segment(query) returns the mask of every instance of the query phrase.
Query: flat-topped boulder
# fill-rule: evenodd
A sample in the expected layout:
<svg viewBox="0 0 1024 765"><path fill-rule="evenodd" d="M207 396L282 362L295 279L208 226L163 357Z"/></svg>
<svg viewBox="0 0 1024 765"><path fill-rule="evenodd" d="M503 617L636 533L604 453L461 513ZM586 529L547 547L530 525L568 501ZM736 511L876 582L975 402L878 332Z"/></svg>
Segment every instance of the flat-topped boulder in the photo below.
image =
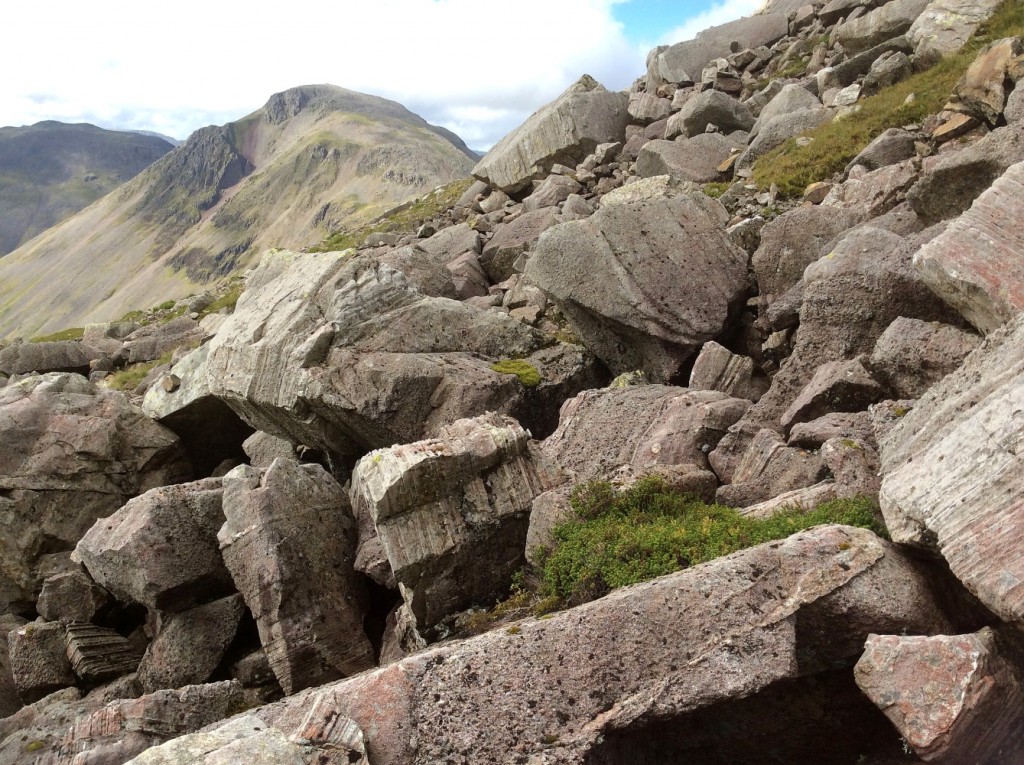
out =
<svg viewBox="0 0 1024 765"><path fill-rule="evenodd" d="M17 343L0 350L0 373L9 377L18 374L59 372L76 373L87 376L90 370L90 362L102 356L100 351L80 341L66 341Z"/></svg>

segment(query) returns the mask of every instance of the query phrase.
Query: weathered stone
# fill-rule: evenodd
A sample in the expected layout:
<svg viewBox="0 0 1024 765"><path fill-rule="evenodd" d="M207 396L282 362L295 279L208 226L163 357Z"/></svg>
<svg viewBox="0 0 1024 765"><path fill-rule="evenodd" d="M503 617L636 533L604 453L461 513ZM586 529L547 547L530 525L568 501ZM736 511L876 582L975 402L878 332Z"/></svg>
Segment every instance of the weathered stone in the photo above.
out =
<svg viewBox="0 0 1024 765"><path fill-rule="evenodd" d="M84 565L95 580L122 601L142 604L156 610L167 611L183 610L212 597L231 592L231 580L218 552L217 533L223 522L221 479L204 480L154 489L130 501L110 517L96 522L76 546L75 557Z"/></svg>
<svg viewBox="0 0 1024 765"><path fill-rule="evenodd" d="M833 412L811 421L795 424L790 431L788 445L809 449L816 449L829 440L835 438L849 438L870 443L874 443L874 431L870 412Z"/></svg>
<svg viewBox="0 0 1024 765"><path fill-rule="evenodd" d="M157 322L137 329L125 338L123 352L131 364L156 360L165 354L185 346L194 347L198 346L205 334L196 321L186 316L182 316L162 324Z"/></svg>
<svg viewBox="0 0 1024 765"><path fill-rule="evenodd" d="M903 738L924 761L951 765L966 762L990 765L1020 761L1023 756L1021 732L1024 727L1021 711L1024 694L1018 668L1000 652L995 633L988 627L975 634L927 637L871 634L866 642L865 652L855 667L856 683L892 722Z"/></svg>
<svg viewBox="0 0 1024 765"><path fill-rule="evenodd" d="M461 300L476 296L482 296L487 294L490 283L486 273L481 266L478 255L472 252L466 252L446 264L446 268L450 271L457 298Z"/></svg>
<svg viewBox="0 0 1024 765"><path fill-rule="evenodd" d="M561 221L556 208L545 208L526 213L497 229L491 239L483 248L480 264L491 280L496 283L502 282L511 276L514 270L513 265L522 254L533 250L541 234Z"/></svg>
<svg viewBox="0 0 1024 765"><path fill-rule="evenodd" d="M867 442L846 437L830 439L821 446L821 456L834 480L836 496L843 498L850 497L868 497L877 500L880 484L879 470L880 462L876 449Z"/></svg>
<svg viewBox="0 0 1024 765"><path fill-rule="evenodd" d="M859 166L845 182L834 187L822 204L829 208L848 208L857 209L866 217L875 218L892 210L905 201L908 192L919 178L917 163L913 160L907 160L897 164L885 166L873 171L861 174ZM874 224L883 227L880 222Z"/></svg>
<svg viewBox="0 0 1024 765"><path fill-rule="evenodd" d="M8 651L8 633L21 627L27 623L25 619L11 614L2 614L0 618L0 720L4 719L18 711L22 706L12 672ZM4 734L0 725L0 741Z"/></svg>
<svg viewBox="0 0 1024 765"><path fill-rule="evenodd" d="M1004 111L1004 117L1008 123L1017 123L1024 122L1024 86L1014 87L1014 89L1008 97Z"/></svg>
<svg viewBox="0 0 1024 765"><path fill-rule="evenodd" d="M357 515L368 514L372 519L400 589L421 630L429 630L449 615L500 593L507 585L512 574L522 566L530 507L534 497L558 483L556 472L529 454L527 433L513 419L494 414L457 422L441 431L436 439L374 451L360 460L353 471L351 497Z"/></svg>
<svg viewBox="0 0 1024 765"><path fill-rule="evenodd" d="M761 502L791 491L812 486L826 477L826 470L821 455L787 445L775 431L763 428L754 438L735 470L731 483L720 487L716 494L716 502L735 507L744 507Z"/></svg>
<svg viewBox="0 0 1024 765"><path fill-rule="evenodd" d="M691 137L704 133L709 125L714 125L724 132L731 132L737 130L748 131L753 127L755 120L748 107L734 98L716 90L707 90L688 100L681 109L669 119L665 137L671 139L677 136Z"/></svg>
<svg viewBox="0 0 1024 765"><path fill-rule="evenodd" d="M778 92L760 111L756 122L751 130L751 138L755 138L761 127L777 117L806 109L824 109L820 100L803 86L796 83L783 85Z"/></svg>
<svg viewBox="0 0 1024 765"><path fill-rule="evenodd" d="M554 163L574 166L595 150L598 144L625 140L625 127L629 119L628 98L625 94L608 92L591 77L585 75L554 101L538 110L524 123L499 141L473 169L473 176L496 188L509 193L523 188L529 181L543 177Z"/></svg>
<svg viewBox="0 0 1024 765"><path fill-rule="evenodd" d="M868 362L872 375L898 397L911 399L918 398L947 375L958 369L964 358L980 344L982 338L956 327L944 324L900 317L891 324L879 339Z"/></svg>
<svg viewBox="0 0 1024 765"><path fill-rule="evenodd" d="M869 72L862 82L862 94L866 96L875 94L884 88L889 87L910 77L913 73L913 64L908 56L901 51L887 53L873 63Z"/></svg>
<svg viewBox="0 0 1024 765"><path fill-rule="evenodd" d="M260 647L250 652L233 663L230 668L231 676L247 687L267 685L277 685L277 681L264 650Z"/></svg>
<svg viewBox="0 0 1024 765"><path fill-rule="evenodd" d="M25 703L32 703L55 691L74 685L76 680L64 646L65 626L57 622L34 622L10 631L6 637L10 670L19 695Z"/></svg>
<svg viewBox="0 0 1024 765"><path fill-rule="evenodd" d="M682 141L654 140L647 143L639 153L636 165L636 174L644 178L665 175L697 183L706 183L714 181L722 177L718 167L741 144L719 133L701 134Z"/></svg>
<svg viewBox="0 0 1024 765"><path fill-rule="evenodd" d="M417 243L391 249L378 256L379 262L401 272L420 293L427 296L455 299L457 294L451 271L446 267L453 254L446 252L430 254L421 246L424 242Z"/></svg>
<svg viewBox="0 0 1024 765"><path fill-rule="evenodd" d="M960 369L933 386L882 440L883 483L879 501L894 541L936 549L946 559L953 574L987 607L1006 622L1024 623L1024 561L1018 553L1024 533L1024 504L1020 500L1024 478L1024 450L1020 449L1024 425L1024 319L1020 316L992 334L965 361Z"/></svg>
<svg viewBox="0 0 1024 765"><path fill-rule="evenodd" d="M828 362L820 366L793 403L782 416L781 424L787 431L795 424L814 420L828 413L844 411L853 412L866 410L869 405L885 398L885 391L865 367L863 357L847 361Z"/></svg>
<svg viewBox="0 0 1024 765"><path fill-rule="evenodd" d="M829 0L818 12L818 18L826 27L830 27L842 19L846 18L859 8L870 10L883 4L884 0Z"/></svg>
<svg viewBox="0 0 1024 765"><path fill-rule="evenodd" d="M793 490L767 500L739 509L742 516L761 519L770 518L780 513L796 510L806 513L813 510L822 504L837 499L836 483L831 480L825 480L811 486Z"/></svg>
<svg viewBox="0 0 1024 765"><path fill-rule="evenodd" d="M277 457L292 458L296 456L295 446L289 441L263 432L257 431L243 442L243 448L252 466L259 468L267 468Z"/></svg>
<svg viewBox="0 0 1024 765"><path fill-rule="evenodd" d="M648 124L668 117L671 112L671 101L666 98L660 98L652 94L644 92L630 93L628 108L630 116L637 122L641 124Z"/></svg>
<svg viewBox="0 0 1024 765"><path fill-rule="evenodd" d="M99 613L110 604L111 599L109 593L94 582L88 574L81 570L58 573L45 579L37 604L38 613L48 621L79 622L93 622Z"/></svg>
<svg viewBox="0 0 1024 765"><path fill-rule="evenodd" d="M554 207L567 199L570 195L580 192L583 188L577 181L569 177L556 175L550 175L536 187L534 191L523 202L523 209L526 213L548 207Z"/></svg>
<svg viewBox="0 0 1024 765"><path fill-rule="evenodd" d="M362 254L352 257L337 253L300 254L272 250L253 273L235 311L210 344L206 373L213 392L256 428L327 452L341 464L349 463L372 447L414 441L461 417L489 411L514 412L523 403L524 389L516 378L498 374L489 367L498 359L529 356L541 343L541 334L505 314L477 309L463 302L421 296L400 273Z"/></svg>
<svg viewBox="0 0 1024 765"><path fill-rule="evenodd" d="M746 295L747 254L733 244L706 207L719 203L679 197L644 203L605 206L588 219L565 223L547 232L526 267L526 276L554 299L578 336L615 374L642 368L654 381L667 380L700 344L715 337L724 327L730 308ZM687 276L699 270L700 280Z"/></svg>
<svg viewBox="0 0 1024 765"><path fill-rule="evenodd" d="M356 525L343 489L318 465L301 465L292 460L278 459L265 471L242 465L224 477L224 514L227 520L218 535L224 561L258 626L261 642L283 690L289 693L358 672L373 665L373 649L363 631L365 592L352 566L355 555Z"/></svg>
<svg viewBox="0 0 1024 765"><path fill-rule="evenodd" d="M690 390L713 390L720 391L733 397L757 401L768 388L769 382L764 376L756 374L753 360L747 357L734 354L714 341L710 341L702 347L692 369L689 384Z"/></svg>
<svg viewBox="0 0 1024 765"><path fill-rule="evenodd" d="M72 623L65 626L64 643L67 658L74 673L85 685L90 686L117 678L134 672L138 666L141 657L128 640L112 629L83 623Z"/></svg>
<svg viewBox="0 0 1024 765"><path fill-rule="evenodd" d="M720 715L727 702L754 695L778 681L815 673L858 656L869 632L932 632L945 628L923 578L897 549L863 529L822 527L619 592L544 620L523 620L512 630L499 630L408 657L399 663L250 712L276 727L316 710L329 710L356 723L366 734L367 757L376 765L444 761L457 751L466 762L506 762L512 757L525 761L576 762L637 761L606 757L609 747L631 733L642 737L653 719L672 725L686 722L688 713L705 707ZM672 751L643 761L676 761Z"/></svg>
<svg viewBox="0 0 1024 765"><path fill-rule="evenodd" d="M138 682L143 693L150 693L163 689L172 689L206 682L219 664L234 637L245 608L241 595L235 595L176 614L161 616L157 633L138 667Z"/></svg>
<svg viewBox="0 0 1024 765"><path fill-rule="evenodd" d="M965 136L980 127L981 121L972 115L955 113L930 132L931 140L938 145L944 144L961 137Z"/></svg>
<svg viewBox="0 0 1024 765"><path fill-rule="evenodd" d="M594 207L582 196L578 194L571 194L565 201L562 207L563 214L569 216L576 216L587 217L594 213Z"/></svg>
<svg viewBox="0 0 1024 765"><path fill-rule="evenodd" d="M989 333L1024 310L1024 260L1020 257L1024 244L1024 161L1013 166L976 200L969 210L952 223L942 234L922 248L914 257L914 263L929 286L983 333Z"/></svg>
<svg viewBox="0 0 1024 765"><path fill-rule="evenodd" d="M28 612L41 579L34 568L41 555L71 549L97 518L109 515L132 496L155 486L189 479L190 468L175 434L146 418L118 392L103 389L77 375L53 373L42 376L29 376L0 389L0 523L0 612L12 607Z"/></svg>
<svg viewBox="0 0 1024 765"><path fill-rule="evenodd" d="M136 699L117 700L95 711L88 709L74 717L73 724L62 726L62 736L54 745L42 747L35 755L56 763L70 762L86 764L123 763L150 748L205 727L225 718L245 704L241 687L236 682L219 682L205 685L190 686L177 690L164 690Z"/></svg>
<svg viewBox="0 0 1024 765"><path fill-rule="evenodd" d="M890 128L869 143L849 164L846 169L847 174L855 166L861 166L870 171L883 167L899 163L916 156L916 143L920 138L912 132L899 128Z"/></svg>
<svg viewBox="0 0 1024 765"><path fill-rule="evenodd" d="M1018 66L1024 51L1024 41L1016 37L995 41L981 51L956 85L951 101L951 108L971 115L994 127L999 121L1005 107L1007 92L1006 84L1012 68ZM983 9L990 13L994 11L996 4L990 3L980 5L973 3L979 11Z"/></svg>
<svg viewBox="0 0 1024 765"><path fill-rule="evenodd" d="M735 167L738 171L751 169L755 161L788 140L821 125L831 117L829 111L823 108L813 108L798 110L780 115L760 124L756 136L736 161Z"/></svg>
<svg viewBox="0 0 1024 765"><path fill-rule="evenodd" d="M0 349L0 373L8 376L35 373L61 372L88 375L91 361L100 357L101 353L97 349L77 341L57 341L53 342L33 342L19 343Z"/></svg>
<svg viewBox="0 0 1024 765"><path fill-rule="evenodd" d="M966 148L941 156L931 170L920 179L908 193L908 201L922 219L931 223L954 217L968 209L976 199L1013 165L1024 161L1024 124L1018 122L995 130Z"/></svg>
<svg viewBox="0 0 1024 765"><path fill-rule="evenodd" d="M788 16L784 13L770 13L739 19L703 30L694 39L681 42L663 50L655 49L648 58L648 81L666 81L672 83L692 82L691 76L698 77L709 62L746 48L755 49L761 46L770 46L789 33Z"/></svg>
<svg viewBox="0 0 1024 765"><path fill-rule="evenodd" d="M831 182L816 182L807 186L803 193L802 198L804 202L808 202L815 205L820 204L827 196L834 186Z"/></svg>
<svg viewBox="0 0 1024 765"><path fill-rule="evenodd" d="M846 21L837 28L835 38L844 48L852 53L864 51L884 41L907 32L929 4L929 0L893 0L858 18Z"/></svg>

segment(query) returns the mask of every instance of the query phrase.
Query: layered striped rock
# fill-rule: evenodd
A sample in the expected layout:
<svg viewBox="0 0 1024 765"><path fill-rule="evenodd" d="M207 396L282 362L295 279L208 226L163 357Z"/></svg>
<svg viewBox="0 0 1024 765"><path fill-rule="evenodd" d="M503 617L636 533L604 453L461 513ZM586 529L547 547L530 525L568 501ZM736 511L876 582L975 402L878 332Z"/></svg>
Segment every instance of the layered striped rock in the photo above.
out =
<svg viewBox="0 0 1024 765"><path fill-rule="evenodd" d="M461 420L442 430L437 438L370 452L357 463L352 475L351 499L356 514L373 520L381 547L405 600L422 630L431 628L448 615L500 594L508 585L511 575L523 565L526 534L533 499L556 483L554 471L529 449L529 434L514 419L490 413L473 419Z"/></svg>
<svg viewBox="0 0 1024 765"><path fill-rule="evenodd" d="M1024 319L1019 317L991 335L965 361L961 368L930 389L881 441L883 477L880 495L881 507L894 541L927 547L943 555L952 571L981 602L1005 621L1024 625L1024 559L1020 554L1024 539Z"/></svg>
<svg viewBox="0 0 1024 765"><path fill-rule="evenodd" d="M242 465L224 477L224 526L217 532L224 561L257 624L261 642L276 676L286 694L356 673L374 665L373 649L362 628L366 607L364 587L354 569L356 526L343 488L320 466L279 458L266 471Z"/></svg>
<svg viewBox="0 0 1024 765"><path fill-rule="evenodd" d="M928 762L955 765L968 762L980 765L998 765L1020 762L1024 754L1024 687L1014 663L1005 656L993 631L987 627L976 634L927 637L887 635L870 635L854 671L858 685L892 722L900 734L922 759Z"/></svg>
<svg viewBox="0 0 1024 765"><path fill-rule="evenodd" d="M932 633L949 627L934 606L924 578L898 549L865 530L827 525L609 595L599 600L565 612L410 656L395 664L250 712L272 726L326 709L353 721L364 733L368 758L375 765L408 765L427 762L604 762L602 749L622 735L669 729L713 705L719 714L737 700L785 690L788 681L822 673L859 655L870 632ZM820 744L821 714L798 733ZM676 761L667 757L627 761Z"/></svg>
<svg viewBox="0 0 1024 765"><path fill-rule="evenodd" d="M141 658L138 651L122 636L112 629L83 623L72 623L65 626L64 644L67 656L73 671L85 686L89 686L117 678L135 671Z"/></svg>
<svg viewBox="0 0 1024 765"><path fill-rule="evenodd" d="M945 232L923 247L914 257L914 263L929 287L956 309L982 333L991 332L1024 310L1024 259L1020 255L1024 248L1024 161L1011 167L985 192L976 200L970 209L951 224Z"/></svg>

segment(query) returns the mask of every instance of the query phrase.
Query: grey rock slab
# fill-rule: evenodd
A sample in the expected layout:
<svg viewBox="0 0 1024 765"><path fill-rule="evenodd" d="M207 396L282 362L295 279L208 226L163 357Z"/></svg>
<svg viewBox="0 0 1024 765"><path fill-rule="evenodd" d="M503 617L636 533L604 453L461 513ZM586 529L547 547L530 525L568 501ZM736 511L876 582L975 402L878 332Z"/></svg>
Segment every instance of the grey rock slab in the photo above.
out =
<svg viewBox="0 0 1024 765"><path fill-rule="evenodd" d="M370 515L396 580L421 632L429 631L445 617L498 594L507 587L512 574L522 566L530 508L534 497L559 483L558 472L530 453L528 433L511 418L491 414L454 423L433 439L371 452L355 465L350 493L356 515Z"/></svg>
<svg viewBox="0 0 1024 765"><path fill-rule="evenodd" d="M854 83L860 78L868 73L873 65L882 55L899 52L908 55L913 52L913 47L905 37L900 35L880 43L864 51L848 57L837 65L821 70L817 76L820 92L824 92L829 87L845 87Z"/></svg>
<svg viewBox="0 0 1024 765"><path fill-rule="evenodd" d="M867 497L876 503L880 486L880 461L877 451L872 445L865 441L845 437L828 439L821 447L822 458L833 478L837 497L843 498L854 497Z"/></svg>
<svg viewBox="0 0 1024 765"><path fill-rule="evenodd" d="M829 440L835 438L853 439L873 444L875 440L871 414L867 412L833 412L811 421L797 424L792 427L787 443L792 446L796 446L808 449L816 449Z"/></svg>
<svg viewBox="0 0 1024 765"><path fill-rule="evenodd" d="M166 353L185 346L197 347L207 334L196 321L186 316L181 316L163 324L157 323L139 328L125 338L123 353L127 355L128 362L132 364L156 360Z"/></svg>
<svg viewBox="0 0 1024 765"><path fill-rule="evenodd" d="M57 622L34 622L10 631L6 637L9 665L15 686L21 699L27 703L32 703L55 691L75 685L77 681L66 653L64 644L65 626Z"/></svg>
<svg viewBox="0 0 1024 765"><path fill-rule="evenodd" d="M868 406L885 398L885 391L865 367L866 358L860 357L852 360L829 362L821 365L790 407L782 414L781 423L787 431L796 423L813 421L830 412L850 412L865 411Z"/></svg>
<svg viewBox="0 0 1024 765"><path fill-rule="evenodd" d="M10 376L32 373L64 372L88 375L91 361L101 357L101 351L77 341L56 341L54 342L30 342L14 344L0 350L0 373Z"/></svg>
<svg viewBox="0 0 1024 765"><path fill-rule="evenodd" d="M648 124L668 117L671 112L671 101L646 92L636 92L629 95L628 109L630 116L639 123Z"/></svg>
<svg viewBox="0 0 1024 765"><path fill-rule="evenodd" d="M103 588L96 584L88 574L81 570L73 570L52 575L44 579L37 605L37 610L42 617L49 621L80 622L93 622L99 613L112 603L110 594Z"/></svg>
<svg viewBox="0 0 1024 765"><path fill-rule="evenodd" d="M478 255L472 252L466 252L447 263L446 268L450 271L457 298L463 300L474 297L487 295L490 284L489 278L480 263Z"/></svg>
<svg viewBox="0 0 1024 765"><path fill-rule="evenodd" d="M67 658L74 673L85 687L90 687L134 673L139 664L141 654L130 641L111 628L82 623L65 624L64 645Z"/></svg>
<svg viewBox="0 0 1024 765"><path fill-rule="evenodd" d="M865 217L876 219L901 205L906 199L908 192L919 178L920 174L916 160L911 159L891 165L884 166L861 175L858 167L845 182L834 187L822 202L822 206L831 210L839 209L857 209ZM873 221L879 228L885 228L883 221Z"/></svg>
<svg viewBox="0 0 1024 765"><path fill-rule="evenodd" d="M0 615L0 720L7 718L17 712L22 706L12 672L9 658L7 637L10 632L25 625L28 621L12 614ZM3 736L3 726L0 724L0 740Z"/></svg>
<svg viewBox="0 0 1024 765"><path fill-rule="evenodd" d="M525 213L514 220L499 226L483 249L479 262L492 282L499 283L509 278L514 272L514 264L521 255L534 249L541 234L561 221L557 209L550 207Z"/></svg>
<svg viewBox="0 0 1024 765"><path fill-rule="evenodd" d="M138 666L138 683L143 693L151 693L163 689L174 689L206 682L220 663L228 647L234 638L245 607L242 597L236 594L177 614L161 616L156 634Z"/></svg>
<svg viewBox="0 0 1024 765"><path fill-rule="evenodd" d="M272 462L279 457L292 458L296 456L296 446L285 439L258 431L243 442L243 448L252 466L259 468L269 467Z"/></svg>
<svg viewBox="0 0 1024 765"><path fill-rule="evenodd" d="M556 99L539 110L495 145L473 170L475 177L502 191L513 192L523 188L532 180L542 178L555 163L575 166L600 144L625 140L625 127L630 118L628 111L628 95L607 91L591 77L585 75Z"/></svg>
<svg viewBox="0 0 1024 765"><path fill-rule="evenodd" d="M722 131L727 133L736 130L750 131L755 122L753 115L745 104L726 94L715 90L706 90L689 99L678 112L670 117L665 137L671 139L677 136L691 137L704 133L709 125L715 125Z"/></svg>
<svg viewBox="0 0 1024 765"><path fill-rule="evenodd" d="M551 175L538 184L534 190L523 202L523 212L530 212L546 207L553 207L566 200L569 196L580 192L584 189L577 181L570 177L555 175Z"/></svg>
<svg viewBox="0 0 1024 765"><path fill-rule="evenodd" d="M690 390L716 390L737 398L741 398L756 402L767 389L770 381L765 377L757 374L754 362L751 358L735 354L712 340L702 347L692 369L689 384Z"/></svg>
<svg viewBox="0 0 1024 765"><path fill-rule="evenodd" d="M917 399L947 375L958 369L965 357L981 343L981 337L954 326L937 322L928 322L900 317L895 320L879 339L868 362L872 375L887 387L898 398Z"/></svg>
<svg viewBox="0 0 1024 765"><path fill-rule="evenodd" d="M1024 86L1018 86L1008 95L1004 112L1004 117L1008 123L1019 123L1024 121Z"/></svg>
<svg viewBox="0 0 1024 765"><path fill-rule="evenodd" d="M353 721L365 733L367 755L374 765L393 765L446 760L456 748L470 762L505 762L510 752L525 759L582 762L600 754L601 740L623 732L641 733L652 718L672 722L695 710L750 696L778 681L815 673L858 656L869 633L931 634L949 627L934 605L924 577L896 547L861 529L828 525L611 594L592 603L543 619L518 622L516 630L499 630L409 656L398 663L249 712L275 727L300 718L312 709L330 711ZM829 630L801 630L801 626L829 624Z"/></svg>
<svg viewBox="0 0 1024 765"><path fill-rule="evenodd" d="M957 83L950 101L952 109L976 118L992 126L998 125L1005 106L1008 91L1007 82L1021 80L1024 75L1024 40L1018 37L1009 37L991 43L979 52L977 57Z"/></svg>
<svg viewBox="0 0 1024 765"><path fill-rule="evenodd" d="M697 183L709 183L724 177L718 167L742 144L722 134L714 133L697 135L683 141L653 140L646 143L639 153L636 164L636 174L643 178L665 175Z"/></svg>
<svg viewBox="0 0 1024 765"><path fill-rule="evenodd" d="M1009 169L939 236L924 246L914 257L914 264L927 284L981 332L989 333L1024 310L1024 260L1019 256L1024 249L1024 161Z"/></svg>
<svg viewBox="0 0 1024 765"><path fill-rule="evenodd" d="M867 145L847 166L847 174L853 166L859 165L870 171L886 166L896 164L916 156L916 143L919 139L918 135L909 131L898 128L889 128Z"/></svg>
<svg viewBox="0 0 1024 765"><path fill-rule="evenodd" d="M131 497L155 486L189 479L192 470L174 433L147 418L119 392L104 389L77 375L52 373L42 376L29 376L0 389L0 532L0 609L17 602L21 608L32 602L41 580L34 568L41 555L71 549L97 519L113 513Z"/></svg>
<svg viewBox="0 0 1024 765"><path fill-rule="evenodd" d="M828 121L831 116L828 110L821 108L812 108L797 110L776 116L760 125L756 136L736 161L735 166L736 170L747 170L752 168L756 160L790 139L815 128Z"/></svg>
<svg viewBox="0 0 1024 765"><path fill-rule="evenodd" d="M930 223L955 217L970 208L974 201L993 185L1011 166L1024 161L1024 123L1018 122L997 129L965 148L943 155L908 192L908 201L920 217Z"/></svg>
<svg viewBox="0 0 1024 765"><path fill-rule="evenodd" d="M795 83L790 83L782 86L778 93L760 110L757 120L751 130L751 138L755 137L762 126L766 124L776 117L806 109L820 109L824 108L819 98L810 92L802 85Z"/></svg>
<svg viewBox="0 0 1024 765"><path fill-rule="evenodd" d="M363 630L363 619L367 606L365 589L354 569L356 525L347 497L339 484L318 465L301 465L293 460L277 459L265 471L242 465L224 477L224 513L226 521L218 534L224 561L257 624L261 641L280 685L288 695L302 689L356 673L373 666L373 649Z"/></svg>
<svg viewBox="0 0 1024 765"><path fill-rule="evenodd" d="M716 494L716 503L735 507L744 507L771 499L784 493L813 486L825 478L827 472L821 455L803 449L787 446L784 440L773 430L763 428L754 438L739 463L732 477L732 482L719 488Z"/></svg>
<svg viewBox="0 0 1024 765"><path fill-rule="evenodd" d="M1000 646L998 633L987 627L974 634L930 636L870 635L854 671L858 686L886 714L903 738L924 761L951 765L968 761L982 765L1016 762L1024 756L1020 733L1024 723L1020 710L1024 701L1024 690L1016 661Z"/></svg>
<svg viewBox="0 0 1024 765"><path fill-rule="evenodd" d="M1024 317L1018 317L992 334L966 358L961 368L933 386L881 441L883 474L880 503L894 541L930 548L944 556L953 574L987 607L1007 623L1024 623L1024 565L1018 552L1024 533L1024 505L1020 501L1024 471L1022 440L1024 424Z"/></svg>
<svg viewBox="0 0 1024 765"><path fill-rule="evenodd" d="M700 344L715 337L724 327L731 306L743 298L747 290L747 254L734 245L702 203L683 197L605 207L586 220L567 222L548 231L525 268L527 277L553 298L582 342L616 374L643 368L654 381L665 381Z"/></svg>
<svg viewBox="0 0 1024 765"><path fill-rule="evenodd" d="M841 24L836 31L835 38L848 52L855 53L866 50L884 41L907 32L929 4L929 0L893 0L860 17Z"/></svg>
<svg viewBox="0 0 1024 765"><path fill-rule="evenodd" d="M138 603L156 610L175 611L186 609L206 599L231 593L231 581L218 550L217 533L224 521L221 479L205 479L200 481L153 489L130 501L110 517L97 521L78 543L74 558L83 564L94 579L123 602Z"/></svg>

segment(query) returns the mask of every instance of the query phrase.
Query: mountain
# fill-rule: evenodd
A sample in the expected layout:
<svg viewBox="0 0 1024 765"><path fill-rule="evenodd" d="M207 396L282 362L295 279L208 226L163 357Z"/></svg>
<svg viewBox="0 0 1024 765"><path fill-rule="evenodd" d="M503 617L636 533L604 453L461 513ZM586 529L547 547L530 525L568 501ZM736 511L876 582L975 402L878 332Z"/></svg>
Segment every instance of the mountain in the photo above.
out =
<svg viewBox="0 0 1024 765"><path fill-rule="evenodd" d="M88 124L66 124L54 121L44 121L31 126L0 128L0 256L5 255L33 237L94 202L136 175L172 149L174 144L159 137L107 130Z"/></svg>
<svg viewBox="0 0 1024 765"><path fill-rule="evenodd" d="M300 248L320 242L326 234L350 223L359 223L449 181L467 176L476 158L452 132L431 125L396 102L327 85L297 87L272 96L262 108L233 123L203 128L124 186L12 252L0 264L0 335L28 334L115 318L127 311L186 294L249 263L255 255L272 246Z"/></svg>

